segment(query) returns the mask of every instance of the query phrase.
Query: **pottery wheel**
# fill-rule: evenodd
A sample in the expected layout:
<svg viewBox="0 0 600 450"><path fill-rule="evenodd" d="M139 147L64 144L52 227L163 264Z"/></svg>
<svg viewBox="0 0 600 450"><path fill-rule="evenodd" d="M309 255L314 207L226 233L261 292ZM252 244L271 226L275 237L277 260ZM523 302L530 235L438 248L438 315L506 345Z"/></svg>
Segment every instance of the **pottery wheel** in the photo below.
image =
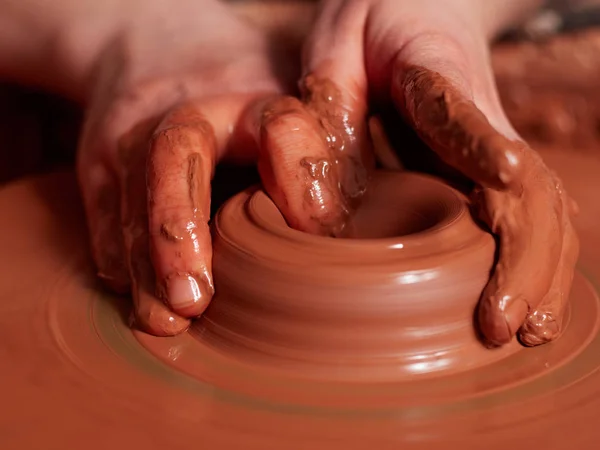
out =
<svg viewBox="0 0 600 450"><path fill-rule="evenodd" d="M600 437L597 419L600 415L600 309L595 285L600 275L600 262L592 247L599 242L600 234L592 225L600 222L600 212L589 192L599 187L594 178L600 166L597 158L569 155L573 173L560 173L583 211L577 223L582 240L582 257L571 294L572 300L566 331L559 341L539 348L523 350L467 372L399 381L359 382L305 378L300 374L276 374L248 361L236 361L210 347L201 345L192 333L173 338L157 338L132 332L127 325L127 300L104 294L96 281L89 256L74 176L66 172L17 182L0 190L0 243L2 267L0 290L0 404L4 413L0 423L0 447L4 450L33 448L45 441L44 449L105 448L186 449L193 447L216 449L338 449L446 449L456 444L463 449L499 449L536 448L564 450L567 437L571 448L595 448ZM552 165L559 168L566 157L558 153L550 157Z"/></svg>

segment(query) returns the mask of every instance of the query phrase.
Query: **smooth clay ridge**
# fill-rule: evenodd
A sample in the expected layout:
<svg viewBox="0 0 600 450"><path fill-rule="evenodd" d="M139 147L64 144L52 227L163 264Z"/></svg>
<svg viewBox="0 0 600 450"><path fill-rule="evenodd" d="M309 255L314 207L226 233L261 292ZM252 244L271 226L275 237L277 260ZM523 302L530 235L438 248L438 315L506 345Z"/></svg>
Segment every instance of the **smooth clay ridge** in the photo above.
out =
<svg viewBox="0 0 600 450"><path fill-rule="evenodd" d="M476 335L473 316L482 290L488 280L493 261L495 246L493 238L472 220L465 196L430 176L404 172L379 172L374 177L346 238L338 239L311 235L291 229L267 195L258 188L249 189L232 198L217 214L213 228L215 299L192 331L195 336L222 352L279 370L301 371L307 376L370 380L388 378L398 380L407 377L464 371L493 362L519 350L517 344L494 350L485 347Z"/></svg>

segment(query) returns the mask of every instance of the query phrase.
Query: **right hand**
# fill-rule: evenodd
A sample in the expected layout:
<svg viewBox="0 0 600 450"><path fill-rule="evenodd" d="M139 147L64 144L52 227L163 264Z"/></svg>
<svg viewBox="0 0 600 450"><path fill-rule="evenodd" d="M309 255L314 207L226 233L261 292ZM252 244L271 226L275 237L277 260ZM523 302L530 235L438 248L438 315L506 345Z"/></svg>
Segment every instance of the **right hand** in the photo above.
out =
<svg viewBox="0 0 600 450"><path fill-rule="evenodd" d="M330 150L329 166L336 167L343 200L349 205L360 195L363 188L366 143L364 125L368 98L393 103L399 113L442 160L473 181L477 186L475 198L481 217L498 238L498 260L480 302L478 315L481 332L489 342L499 345L507 343L518 333L525 344L536 345L555 339L560 333L578 252L578 241L570 220L572 204L559 179L546 166L539 155L522 141L509 122L499 102L490 63L490 38L536 5L537 1L469 0L323 0L315 25L306 42L303 64L305 108L317 117L326 137L321 144L307 149L290 148L288 152L314 152L313 160L323 160L322 147Z"/></svg>

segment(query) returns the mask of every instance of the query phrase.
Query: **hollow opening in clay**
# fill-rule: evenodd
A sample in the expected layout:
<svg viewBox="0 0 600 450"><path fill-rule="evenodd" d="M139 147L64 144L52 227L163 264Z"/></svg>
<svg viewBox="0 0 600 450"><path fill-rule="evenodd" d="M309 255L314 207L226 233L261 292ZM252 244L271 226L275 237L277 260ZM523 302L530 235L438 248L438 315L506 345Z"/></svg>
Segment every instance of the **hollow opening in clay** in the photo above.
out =
<svg viewBox="0 0 600 450"><path fill-rule="evenodd" d="M419 179L419 186L399 186L397 178L392 184L392 177L390 173L390 177L380 176L373 180L365 197L352 220L348 225L342 237L356 239L380 239L405 236L422 233L439 227L452 220L461 207L461 199L449 191L448 195L440 195L439 190L432 189L427 179Z"/></svg>
<svg viewBox="0 0 600 450"><path fill-rule="evenodd" d="M380 171L371 181L364 197L340 236L336 238L317 236L312 239L327 241L336 240L345 240L345 245L350 244L347 240L362 241L369 241L421 235L446 226L457 219L463 208L464 200L458 192L451 190L439 190L439 182L426 175L403 177L391 171ZM291 229L275 205L263 194L250 199L247 207L251 216L264 227L280 233L296 235L305 233Z"/></svg>
<svg viewBox="0 0 600 450"><path fill-rule="evenodd" d="M448 209L435 198L427 198L416 201L410 195L398 195L398 204L386 205L382 202L376 202L376 204L368 204L360 208L344 233L342 237L356 239L379 239L395 237L401 237L424 232L433 228L445 221L448 217Z"/></svg>
<svg viewBox="0 0 600 450"><path fill-rule="evenodd" d="M335 370L341 378L393 378L412 377L417 372L454 371L490 363L515 351L513 346L498 352L489 352L478 340L473 327L473 313L489 277L495 249L494 238L476 225L469 213L467 199L459 192L434 177L413 173L381 171L375 174L344 239L311 235L290 228L264 191L253 187L230 199L217 214L213 226L215 297L194 328L194 335L211 347L239 358L273 367L284 365L292 371L301 368L307 373Z"/></svg>

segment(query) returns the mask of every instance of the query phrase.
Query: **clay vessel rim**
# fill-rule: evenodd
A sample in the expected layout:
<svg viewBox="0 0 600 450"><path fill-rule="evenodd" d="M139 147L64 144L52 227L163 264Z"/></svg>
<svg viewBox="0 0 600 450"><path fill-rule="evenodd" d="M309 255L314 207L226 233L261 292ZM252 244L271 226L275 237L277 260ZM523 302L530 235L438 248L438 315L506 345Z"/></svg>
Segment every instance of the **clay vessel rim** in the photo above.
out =
<svg viewBox="0 0 600 450"><path fill-rule="evenodd" d="M272 223L252 210L254 202L263 201L273 202L269 196L262 190L260 185L253 186L245 191L247 196L244 200L244 208L249 219L259 228L271 234L290 242L294 242L318 247L329 246L356 248L367 247L382 249L401 249L420 241L417 246L424 247L433 239L439 239L440 234L450 231L453 225L465 219L465 215L470 215L468 200L463 194L452 188L436 177L430 175L413 172L402 172L402 177L418 178L444 190L444 196L453 197L454 202L464 204L466 208L458 208L445 216L430 227L400 236L377 238L355 238L335 237L314 235L293 229L287 225L281 226ZM434 249L434 253L439 254L441 249ZM218 213L215 222L218 228ZM388 174L394 171L380 171ZM448 249L447 252L452 252L456 249ZM443 248L440 253L445 253Z"/></svg>

